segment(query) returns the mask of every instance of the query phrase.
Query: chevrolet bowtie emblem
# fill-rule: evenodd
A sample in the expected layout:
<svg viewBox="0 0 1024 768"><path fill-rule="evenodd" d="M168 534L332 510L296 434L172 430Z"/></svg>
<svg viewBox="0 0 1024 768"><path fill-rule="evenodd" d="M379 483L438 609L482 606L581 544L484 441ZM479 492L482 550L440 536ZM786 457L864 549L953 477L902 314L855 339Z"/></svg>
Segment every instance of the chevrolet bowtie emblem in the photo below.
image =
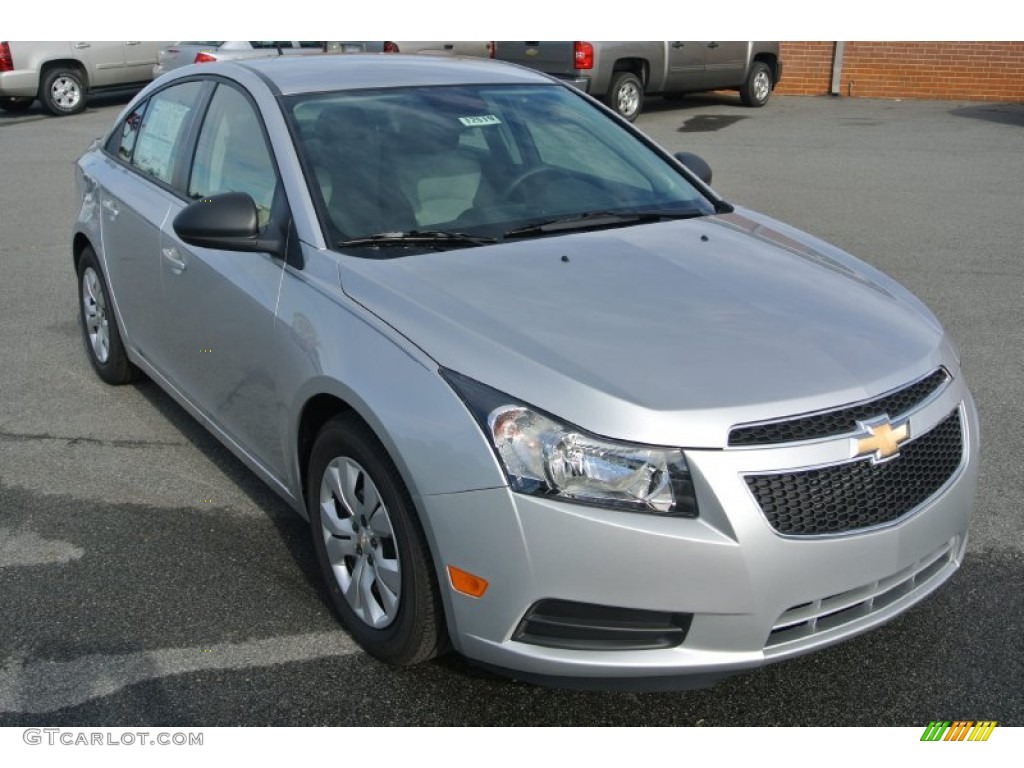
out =
<svg viewBox="0 0 1024 768"><path fill-rule="evenodd" d="M872 454L872 462L876 463L890 459L899 455L899 446L910 437L909 421L905 419L896 424L891 423L886 415L878 420L871 422L862 422L861 425L867 433L864 437L855 438L855 457Z"/></svg>

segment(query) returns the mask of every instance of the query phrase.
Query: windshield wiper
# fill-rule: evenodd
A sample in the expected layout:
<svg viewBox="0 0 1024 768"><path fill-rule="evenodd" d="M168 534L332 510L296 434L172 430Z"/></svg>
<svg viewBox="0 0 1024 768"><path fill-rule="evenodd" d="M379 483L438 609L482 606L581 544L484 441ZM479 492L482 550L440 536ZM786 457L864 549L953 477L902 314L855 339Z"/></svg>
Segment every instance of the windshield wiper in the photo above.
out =
<svg viewBox="0 0 1024 768"><path fill-rule="evenodd" d="M496 243L496 239L491 237L474 235L466 233L437 230L411 230L404 232L399 231L391 232L383 232L363 237L344 240L337 243L338 247L412 245L461 246L486 245Z"/></svg>
<svg viewBox="0 0 1024 768"><path fill-rule="evenodd" d="M505 238L524 237L566 231L594 229L677 219L695 218L705 215L703 211L693 209L684 211L663 210L623 211L596 211L579 214L572 214L549 219L522 227L512 229L504 233Z"/></svg>

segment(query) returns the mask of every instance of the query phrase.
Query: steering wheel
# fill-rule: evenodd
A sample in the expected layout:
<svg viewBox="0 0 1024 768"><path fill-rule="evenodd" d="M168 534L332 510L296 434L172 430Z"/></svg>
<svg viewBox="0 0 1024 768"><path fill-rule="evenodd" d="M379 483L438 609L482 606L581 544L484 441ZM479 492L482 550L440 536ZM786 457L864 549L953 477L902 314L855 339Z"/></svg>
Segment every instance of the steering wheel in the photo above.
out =
<svg viewBox="0 0 1024 768"><path fill-rule="evenodd" d="M568 175L565 171L545 165L539 165L528 169L516 176L507 186L502 196L502 202L512 202L518 197L522 197L522 188L526 183L544 176L550 176L552 181L565 179Z"/></svg>

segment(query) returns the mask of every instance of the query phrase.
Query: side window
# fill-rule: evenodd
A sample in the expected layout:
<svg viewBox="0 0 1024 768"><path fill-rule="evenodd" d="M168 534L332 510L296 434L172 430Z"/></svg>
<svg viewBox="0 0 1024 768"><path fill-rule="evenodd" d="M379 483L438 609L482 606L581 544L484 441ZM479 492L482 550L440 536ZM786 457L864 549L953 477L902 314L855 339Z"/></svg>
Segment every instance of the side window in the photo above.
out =
<svg viewBox="0 0 1024 768"><path fill-rule="evenodd" d="M151 98L142 118L137 138L133 138L134 153L129 150L132 164L140 170L166 183L171 183L175 166L190 120L191 115L203 86L203 82L193 81L168 88L156 94Z"/></svg>
<svg viewBox="0 0 1024 768"><path fill-rule="evenodd" d="M107 143L107 151L116 156L123 161L130 162L148 102L143 102L125 118L119 129L114 131Z"/></svg>
<svg viewBox="0 0 1024 768"><path fill-rule="evenodd" d="M229 191L248 193L254 200L259 214L259 223L261 227L267 223L278 182L274 166L257 115L248 100L235 88L221 84L215 92L199 135L187 193L195 199Z"/></svg>

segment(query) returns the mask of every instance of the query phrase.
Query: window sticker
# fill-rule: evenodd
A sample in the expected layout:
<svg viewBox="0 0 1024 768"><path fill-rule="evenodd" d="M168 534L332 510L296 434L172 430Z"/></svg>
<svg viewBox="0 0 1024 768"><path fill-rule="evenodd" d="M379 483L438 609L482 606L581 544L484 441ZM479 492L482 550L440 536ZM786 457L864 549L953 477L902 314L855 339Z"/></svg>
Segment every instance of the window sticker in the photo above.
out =
<svg viewBox="0 0 1024 768"><path fill-rule="evenodd" d="M475 126L496 125L501 124L501 120L496 115L483 115L479 116L473 116L459 117L459 122L466 126Z"/></svg>
<svg viewBox="0 0 1024 768"><path fill-rule="evenodd" d="M170 181L173 168L173 149L181 128L191 110L189 106L168 100L154 99L148 114L145 118L143 128L135 149L134 164L142 170L166 182Z"/></svg>

